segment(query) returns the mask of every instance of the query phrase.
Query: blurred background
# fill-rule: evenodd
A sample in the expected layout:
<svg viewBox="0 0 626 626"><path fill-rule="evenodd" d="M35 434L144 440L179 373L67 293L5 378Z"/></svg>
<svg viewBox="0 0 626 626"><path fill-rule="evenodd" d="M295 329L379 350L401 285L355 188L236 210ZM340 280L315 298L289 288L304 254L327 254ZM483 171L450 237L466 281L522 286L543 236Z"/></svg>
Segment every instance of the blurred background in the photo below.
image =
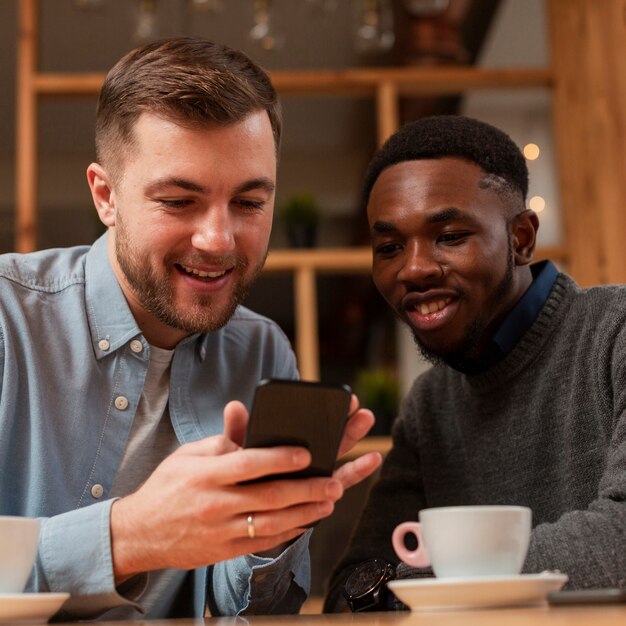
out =
<svg viewBox="0 0 626 626"><path fill-rule="evenodd" d="M37 3L37 68L42 73L104 73L127 51L141 42L179 34L204 36L241 49L270 72L401 66L548 67L546 8L541 0L271 0L47 0ZM359 196L362 173L377 144L376 113L374 98L331 94L284 95L285 134L279 173L276 217L271 248L289 247L285 210L304 198L317 212L316 248L368 245L367 233ZM94 158L93 131L96 94L40 97L37 108L37 248L91 243L102 230L91 202L85 177L86 166ZM321 378L357 384L357 377L382 386L379 393L391 393L394 384L378 371L371 377L360 369L393 370L398 359L395 325L366 275L319 276L317 282ZM511 134L520 147L532 143L540 148L539 157L529 161L532 197L537 196L541 205L540 245L560 245L562 237L557 179L555 174L550 92L547 88L471 90L455 96L401 99L401 121L430 113L464 113L492 122ZM7 0L0 3L0 36L4 49L0 59L0 106L3 112L0 138L0 252L15 250L16 68L19 1ZM270 275L250 297L249 305L279 321L291 338L294 334L293 296L293 281L290 275ZM411 343L398 383L404 391L414 376L414 352Z"/></svg>
<svg viewBox="0 0 626 626"><path fill-rule="evenodd" d="M626 281L626 253L620 239L625 229L624 143L626 139L626 2L622 0L38 0L1 0L0 13L0 252L92 243L103 231L91 202L84 170L94 158L93 131L97 87L34 95L30 89L34 75L90 75L96 83L125 52L145 41L176 35L203 36L243 50L275 77L284 105L285 128L269 266L248 298L248 306L277 320L294 343L299 359L313 358L310 377L350 384L377 413L376 435L384 437L378 444L384 451L398 401L424 367L406 331L400 328L370 282L366 219L359 201L362 174L381 138L381 101L369 90L341 89L348 71L455 68L502 69L503 83L484 87L476 78L452 92L394 96L390 115L396 125L432 113L456 113L474 116L504 129L526 153L530 174L529 204L540 216L539 248L584 284ZM364 493L357 491L341 514L319 527L314 540L325 547L314 550L314 594L320 595L326 575L338 555L326 546L343 542ZM338 72L332 88L294 90L298 79L320 73ZM327 271L315 272L303 299L297 271L307 254ZM311 239L303 241L290 236L290 215L317 225ZM508 87L507 73L517 69L538 70L532 86ZM20 243L20 217L29 203L37 217L24 245ZM340 255L359 253L356 271L345 271ZM29 71L19 51L35 53ZM280 261L285 271L273 271L272 261ZM32 102L37 103L31 120L25 128ZM17 105L20 88L27 96Z"/></svg>
<svg viewBox="0 0 626 626"><path fill-rule="evenodd" d="M249 0L46 0L39 2L38 69L45 72L105 72L127 51L142 41L181 34L204 36L239 48L268 70L308 70L419 64L473 64L483 67L548 67L549 59L544 0L277 0L262 2ZM375 114L373 98L330 95L284 96L286 125L277 201L279 206L296 193L313 192L322 214L318 243L323 246L355 244L363 233L353 229L362 172L376 145ZM39 165L38 201L41 218L38 247L86 243L98 229L84 177L85 167L93 157L94 97L42 98L38 115L38 143ZM532 162L532 193L546 199L541 236L545 244L560 242L559 210L553 161L550 90L508 90L468 91L456 97L406 107L407 115L431 112L463 112L501 125L521 146L534 141L542 148L540 159ZM0 106L3 114L0 130L0 216L2 227L0 251L13 250L16 71L18 0L0 2L0 35L3 49L0 58ZM427 43L407 41L410 26L426 34ZM275 245L286 245L284 228L275 229ZM383 17L367 28L368 10ZM409 7L422 7L421 12L409 13Z"/></svg>

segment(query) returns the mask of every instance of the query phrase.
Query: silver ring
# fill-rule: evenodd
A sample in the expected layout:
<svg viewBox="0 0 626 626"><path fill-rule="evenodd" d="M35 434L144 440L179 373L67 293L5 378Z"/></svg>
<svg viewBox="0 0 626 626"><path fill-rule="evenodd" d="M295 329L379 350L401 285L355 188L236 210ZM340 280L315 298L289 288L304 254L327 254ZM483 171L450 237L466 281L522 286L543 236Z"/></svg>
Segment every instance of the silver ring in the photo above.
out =
<svg viewBox="0 0 626 626"><path fill-rule="evenodd" d="M256 530L254 522L254 518L252 514L247 515L247 533L249 538L251 539L255 538L256 534Z"/></svg>

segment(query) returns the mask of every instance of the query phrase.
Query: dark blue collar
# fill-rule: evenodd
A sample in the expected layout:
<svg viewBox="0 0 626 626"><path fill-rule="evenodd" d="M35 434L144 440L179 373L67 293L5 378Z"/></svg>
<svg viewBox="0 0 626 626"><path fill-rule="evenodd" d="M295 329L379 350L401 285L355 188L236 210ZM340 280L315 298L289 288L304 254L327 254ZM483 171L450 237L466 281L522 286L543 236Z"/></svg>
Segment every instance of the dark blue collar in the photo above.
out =
<svg viewBox="0 0 626 626"><path fill-rule="evenodd" d="M494 334L491 340L499 349L504 357L510 352L535 320L546 301L557 277L558 271L551 261L543 261L531 266L533 281L527 290L503 321Z"/></svg>
<svg viewBox="0 0 626 626"><path fill-rule="evenodd" d="M558 275L558 271L551 261L543 261L530 266L533 280L530 286L501 323L489 341L478 361L459 370L469 374L479 373L494 365L510 352L530 327L537 317L541 309L547 300Z"/></svg>

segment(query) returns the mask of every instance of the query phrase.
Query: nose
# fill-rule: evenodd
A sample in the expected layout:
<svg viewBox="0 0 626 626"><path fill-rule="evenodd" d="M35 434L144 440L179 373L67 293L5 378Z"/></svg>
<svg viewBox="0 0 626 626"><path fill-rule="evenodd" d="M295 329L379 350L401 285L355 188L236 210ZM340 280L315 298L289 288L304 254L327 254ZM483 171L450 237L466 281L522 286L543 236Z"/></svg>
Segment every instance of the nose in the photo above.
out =
<svg viewBox="0 0 626 626"><path fill-rule="evenodd" d="M443 268L435 255L431 245L426 242L410 241L405 248L403 258L403 263L397 275L399 281L419 287L423 285L427 286L431 283L439 279L443 276Z"/></svg>
<svg viewBox="0 0 626 626"><path fill-rule="evenodd" d="M213 205L208 207L204 212L194 223L194 228L191 240L193 247L204 252L208 252L216 256L220 256L228 254L232 252L234 248L234 229L233 218L228 207Z"/></svg>

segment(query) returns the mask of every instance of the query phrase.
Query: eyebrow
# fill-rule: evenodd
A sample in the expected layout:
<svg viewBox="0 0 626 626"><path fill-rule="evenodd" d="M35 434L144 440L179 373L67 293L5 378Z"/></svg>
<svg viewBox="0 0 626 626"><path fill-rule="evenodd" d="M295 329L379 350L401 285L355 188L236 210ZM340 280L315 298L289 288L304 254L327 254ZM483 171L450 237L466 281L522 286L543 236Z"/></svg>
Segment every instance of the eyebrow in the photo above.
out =
<svg viewBox="0 0 626 626"><path fill-rule="evenodd" d="M259 190L265 191L271 193L275 191L275 182L268 178L264 177L260 177L247 181L235 188L235 193L244 193L248 191Z"/></svg>
<svg viewBox="0 0 626 626"><path fill-rule="evenodd" d="M208 193L208 188L186 179L175 177L168 177L152 182L146 189L146 194L150 195L161 192L171 187L177 187L181 189L197 193ZM237 194L259 189L272 193L275 189L275 182L266 177L260 177L246 181L235 188L234 193Z"/></svg>
<svg viewBox="0 0 626 626"><path fill-rule="evenodd" d="M174 177L169 177L165 178L159 179L149 184L145 190L147 195L149 195L161 192L170 187L177 187L188 191L197 192L201 192L206 191L204 187L185 179Z"/></svg>
<svg viewBox="0 0 626 626"><path fill-rule="evenodd" d="M426 224L435 224L454 220L459 221L464 221L468 222L472 221L472 217L466 213L455 207L448 207L430 215L426 219ZM381 234L393 232L397 230L393 223L382 221L376 221L372 226L372 231Z"/></svg>
<svg viewBox="0 0 626 626"><path fill-rule="evenodd" d="M389 233L390 232L394 232L396 229L394 225L388 222L376 221L372 226L372 231L381 234Z"/></svg>
<svg viewBox="0 0 626 626"><path fill-rule="evenodd" d="M428 216L427 223L432 224L454 220L464 220L466 221L470 219L468 215L459 209L455 207L449 207Z"/></svg>

